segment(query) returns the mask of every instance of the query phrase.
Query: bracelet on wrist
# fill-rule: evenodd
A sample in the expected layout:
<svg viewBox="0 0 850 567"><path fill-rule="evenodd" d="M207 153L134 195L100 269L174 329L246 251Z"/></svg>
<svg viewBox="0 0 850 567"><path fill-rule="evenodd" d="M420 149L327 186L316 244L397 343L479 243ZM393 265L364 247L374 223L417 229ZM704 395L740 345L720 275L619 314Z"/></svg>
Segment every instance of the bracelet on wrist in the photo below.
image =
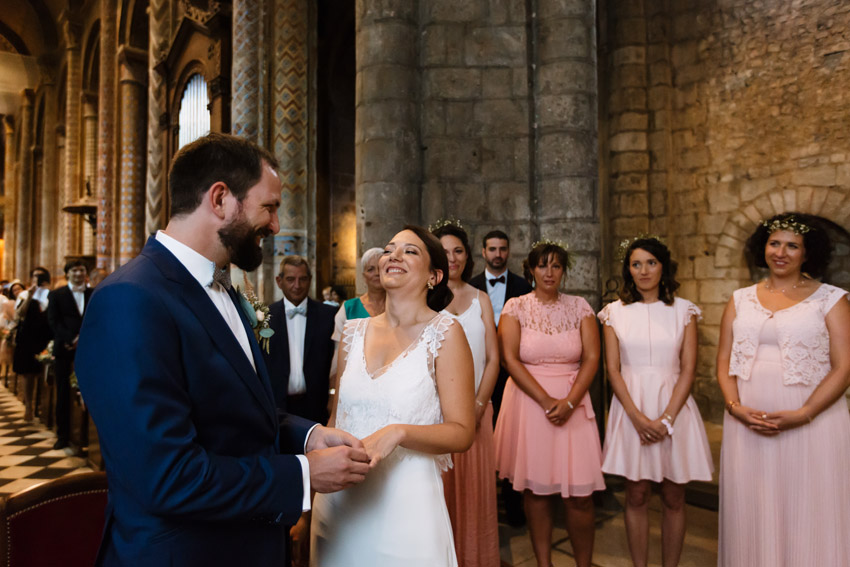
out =
<svg viewBox="0 0 850 567"><path fill-rule="evenodd" d="M566 403L567 405L570 410L573 410L575 407L572 402L568 399L567 398Z"/></svg>
<svg viewBox="0 0 850 567"><path fill-rule="evenodd" d="M740 405L740 403L736 401L730 400L726 402L727 411L731 414L729 415L731 415L734 408Z"/></svg>
<svg viewBox="0 0 850 567"><path fill-rule="evenodd" d="M672 425L674 421L674 419L670 414L665 412L665 413L662 414L662 417L669 421L672 427Z"/></svg>
<svg viewBox="0 0 850 567"><path fill-rule="evenodd" d="M485 407L486 404L477 399L476 398L475 402L478 407Z"/></svg>
<svg viewBox="0 0 850 567"><path fill-rule="evenodd" d="M668 415L664 413L664 417L661 420L661 422L665 427L669 436L672 436L674 432L673 426L671 421Z"/></svg>

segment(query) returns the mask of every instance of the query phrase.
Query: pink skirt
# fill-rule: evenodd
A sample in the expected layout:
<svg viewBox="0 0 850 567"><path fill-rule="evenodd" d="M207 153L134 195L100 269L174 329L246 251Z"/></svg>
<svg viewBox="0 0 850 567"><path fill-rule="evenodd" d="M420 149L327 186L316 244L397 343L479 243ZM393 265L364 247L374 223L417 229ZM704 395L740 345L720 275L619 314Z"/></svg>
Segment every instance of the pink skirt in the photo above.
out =
<svg viewBox="0 0 850 567"><path fill-rule="evenodd" d="M499 567L500 562L494 457L493 412L492 405L488 404L480 423L472 446L464 453L452 455L453 467L443 474L445 498L452 526L459 567Z"/></svg>
<svg viewBox="0 0 850 567"><path fill-rule="evenodd" d="M521 390L511 378L506 385L495 432L496 446L496 467L501 478L508 478L516 491L528 490L539 495L559 494L564 498L574 496L589 496L593 491L605 489L601 466L601 445L590 397L586 393L564 425L556 426L549 421L541 407ZM531 365L526 363L526 368L552 398L561 399L567 396L576 378L577 365L552 364Z"/></svg>

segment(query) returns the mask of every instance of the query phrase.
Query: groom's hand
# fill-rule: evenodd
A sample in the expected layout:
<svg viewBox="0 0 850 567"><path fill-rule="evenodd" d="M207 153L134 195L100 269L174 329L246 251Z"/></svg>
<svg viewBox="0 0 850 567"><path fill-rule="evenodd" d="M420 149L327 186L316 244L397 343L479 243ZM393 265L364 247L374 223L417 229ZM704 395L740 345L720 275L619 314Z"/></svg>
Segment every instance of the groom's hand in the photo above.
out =
<svg viewBox="0 0 850 567"><path fill-rule="evenodd" d="M313 431L308 439L306 456L310 465L310 478L312 490L323 493L334 492L363 481L369 470L370 459L363 446L362 442L346 432L340 430L318 426Z"/></svg>

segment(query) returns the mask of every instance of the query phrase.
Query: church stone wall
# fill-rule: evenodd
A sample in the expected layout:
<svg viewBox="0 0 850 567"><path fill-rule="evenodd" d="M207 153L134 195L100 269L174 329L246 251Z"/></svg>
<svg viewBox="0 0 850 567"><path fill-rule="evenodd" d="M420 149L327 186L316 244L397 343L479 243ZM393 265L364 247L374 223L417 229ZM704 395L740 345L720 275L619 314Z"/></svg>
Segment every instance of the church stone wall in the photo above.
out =
<svg viewBox="0 0 850 567"><path fill-rule="evenodd" d="M850 228L850 147L845 92L850 82L850 6L827 0L768 2L749 0L693 0L689 1L611 0L603 6L605 41L600 43L608 92L603 94L602 133L605 168L602 174L610 226L603 245L612 250L620 239L651 231L665 237L679 263L680 294L703 307L697 382L693 391L707 419L720 420L724 402L713 377L721 313L733 290L753 282L743 256L744 242L760 219L788 209L818 214L845 228ZM619 270L613 261L603 271L610 276Z"/></svg>

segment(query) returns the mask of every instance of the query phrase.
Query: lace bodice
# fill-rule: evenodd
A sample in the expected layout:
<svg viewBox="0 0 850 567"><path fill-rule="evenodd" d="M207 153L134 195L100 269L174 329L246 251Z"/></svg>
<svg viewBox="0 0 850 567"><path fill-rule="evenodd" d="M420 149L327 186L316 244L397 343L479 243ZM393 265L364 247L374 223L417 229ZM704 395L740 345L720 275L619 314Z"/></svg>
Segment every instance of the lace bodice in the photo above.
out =
<svg viewBox="0 0 850 567"><path fill-rule="evenodd" d="M501 315L513 317L520 323L521 331L519 357L522 362L530 364L552 363L561 364L574 364L580 362L582 349L580 331L581 321L586 317L593 317L594 313L587 301L580 297L560 294L557 302L550 304L541 303L533 292L508 300Z"/></svg>
<svg viewBox="0 0 850 567"><path fill-rule="evenodd" d="M733 328L733 341L730 362L729 374L743 380L749 379L759 342L759 336L765 322L772 316L775 320L783 372L783 383L787 385L798 384L813 385L819 383L831 369L829 353L829 335L825 322L826 315L836 302L847 295L847 291L828 284L821 284L819 288L806 299L790 307L772 312L763 307L757 297L755 285L735 291L733 295L736 312Z"/></svg>
<svg viewBox="0 0 850 567"><path fill-rule="evenodd" d="M601 322L615 330L619 344L621 366L654 367L679 370L681 346L683 341L685 329L692 319L701 317L701 310L690 301L677 297L671 306L659 301L650 304L638 302L626 304L619 300L608 305L597 315Z"/></svg>
<svg viewBox="0 0 850 567"><path fill-rule="evenodd" d="M424 327L416 340L391 362L372 374L368 373L364 349L364 338L371 319L358 319L347 321L343 331L343 348L347 355L346 367L340 380L335 426L359 438L363 438L390 424L432 425L442 423L442 415L434 371L434 365L447 329L456 320L451 315L439 314ZM448 455L435 456L442 469L448 468L451 462ZM412 452L399 446L392 454L399 459Z"/></svg>

